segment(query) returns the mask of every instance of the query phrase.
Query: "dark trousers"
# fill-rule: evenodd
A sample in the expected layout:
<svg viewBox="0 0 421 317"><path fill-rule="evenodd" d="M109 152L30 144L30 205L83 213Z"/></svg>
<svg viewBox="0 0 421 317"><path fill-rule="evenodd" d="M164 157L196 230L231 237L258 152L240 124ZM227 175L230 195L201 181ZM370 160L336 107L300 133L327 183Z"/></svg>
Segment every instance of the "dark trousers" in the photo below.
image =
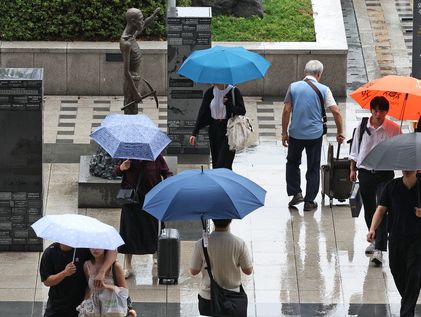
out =
<svg viewBox="0 0 421 317"><path fill-rule="evenodd" d="M389 264L394 280L396 286L402 298L401 303L400 316L405 317L414 316L416 304L419 296L421 285L421 237L414 240L400 239L395 239L391 238L389 242Z"/></svg>
<svg viewBox="0 0 421 317"><path fill-rule="evenodd" d="M286 172L287 192L289 196L292 196L302 192L301 187L300 165L303 150L305 149L307 157L306 188L306 193L304 199L307 202L313 202L318 193L320 184L320 165L322 141L322 137L317 139L307 140L296 139L289 137L288 153L287 155Z"/></svg>
<svg viewBox="0 0 421 317"><path fill-rule="evenodd" d="M212 168L227 168L232 170L232 165L235 155L235 151L229 151L228 139L226 135L227 129L227 120L217 120L211 119L211 123L209 127L209 138L210 146L212 161Z"/></svg>
<svg viewBox="0 0 421 317"><path fill-rule="evenodd" d="M360 192L364 208L364 215L368 230L371 226L372 219L374 214L383 189L387 182L394 178L394 171L384 171L374 172L363 169L358 169L358 175ZM382 220L376 231L375 244L375 249L383 251L387 251L387 215L385 215Z"/></svg>

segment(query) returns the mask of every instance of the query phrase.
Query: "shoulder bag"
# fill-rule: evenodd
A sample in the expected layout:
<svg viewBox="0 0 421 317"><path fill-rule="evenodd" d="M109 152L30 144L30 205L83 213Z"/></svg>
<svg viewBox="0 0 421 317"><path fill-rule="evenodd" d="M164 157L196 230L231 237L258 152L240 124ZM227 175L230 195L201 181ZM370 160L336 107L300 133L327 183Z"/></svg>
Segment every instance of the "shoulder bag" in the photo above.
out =
<svg viewBox="0 0 421 317"><path fill-rule="evenodd" d="M139 177L135 188L131 188L127 189L120 188L117 194L116 199L118 203L122 205L139 204L140 202L139 196L138 192L141 181L143 178L143 171L141 168L141 172Z"/></svg>
<svg viewBox="0 0 421 317"><path fill-rule="evenodd" d="M319 98L320 102L322 116L323 124L323 134L324 136L327 132L327 118L324 105L324 100L320 90L308 79L303 80L315 91Z"/></svg>
<svg viewBox="0 0 421 317"><path fill-rule="evenodd" d="M207 251L207 247L204 246L204 243L202 239L202 245L207 266L206 269L208 272L210 278L211 305L212 316L219 316L242 317L247 317L247 312L248 298L241 284L240 286L240 292L231 291L224 288L218 285L214 279L212 274L209 256Z"/></svg>
<svg viewBox="0 0 421 317"><path fill-rule="evenodd" d="M241 151L247 147L247 141L249 136L253 130L252 126L248 117L241 115L232 115L227 122L227 130L226 135L228 138L229 149L232 151ZM232 102L235 107L235 96L234 91L235 87L233 87L231 91L232 93Z"/></svg>

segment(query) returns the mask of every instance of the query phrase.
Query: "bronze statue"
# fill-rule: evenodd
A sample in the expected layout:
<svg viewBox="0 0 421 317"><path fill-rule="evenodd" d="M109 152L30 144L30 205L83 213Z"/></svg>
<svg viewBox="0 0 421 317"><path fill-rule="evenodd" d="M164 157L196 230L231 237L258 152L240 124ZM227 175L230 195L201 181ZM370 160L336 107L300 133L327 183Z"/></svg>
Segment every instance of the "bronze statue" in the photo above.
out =
<svg viewBox="0 0 421 317"><path fill-rule="evenodd" d="M155 90L152 87L140 74L140 66L142 54L141 50L135 38L149 25L157 19L157 15L160 10L159 7L155 9L152 15L145 19L144 18L141 10L134 8L127 9L126 18L127 23L120 40L120 50L123 56L124 70L124 82L123 86L124 92L124 105L121 110L124 110L124 114L138 114L138 103L147 97L153 95L158 108L158 101ZM139 83L142 79L151 91L143 96L138 92Z"/></svg>

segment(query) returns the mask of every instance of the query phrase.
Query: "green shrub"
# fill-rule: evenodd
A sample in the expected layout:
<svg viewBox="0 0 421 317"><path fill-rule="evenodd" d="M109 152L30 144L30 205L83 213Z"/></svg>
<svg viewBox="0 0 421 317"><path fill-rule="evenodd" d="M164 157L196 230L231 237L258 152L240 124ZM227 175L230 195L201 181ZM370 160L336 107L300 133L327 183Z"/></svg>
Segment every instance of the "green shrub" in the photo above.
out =
<svg viewBox="0 0 421 317"><path fill-rule="evenodd" d="M128 8L135 7L141 9L146 19L156 7L160 7L161 11L158 20L147 28L141 36L145 39L160 39L165 32L165 12L166 0L148 0L144 1L126 0L0 0L0 40L92 40L96 41L111 40L118 40L125 26L125 13Z"/></svg>
<svg viewBox="0 0 421 317"><path fill-rule="evenodd" d="M125 13L128 8L135 7L142 10L145 18L151 15L155 7L161 7L161 12L157 21L144 30L141 39L166 39L165 20L166 0L32 0L0 0L0 40L11 40L20 41L48 40L69 41L75 40L98 41L115 41L119 39L125 26ZM315 37L312 14L311 0L263 0L265 13L264 17L240 18L223 16L213 17L212 22L212 41L314 41ZM177 0L177 6L191 6L191 0Z"/></svg>

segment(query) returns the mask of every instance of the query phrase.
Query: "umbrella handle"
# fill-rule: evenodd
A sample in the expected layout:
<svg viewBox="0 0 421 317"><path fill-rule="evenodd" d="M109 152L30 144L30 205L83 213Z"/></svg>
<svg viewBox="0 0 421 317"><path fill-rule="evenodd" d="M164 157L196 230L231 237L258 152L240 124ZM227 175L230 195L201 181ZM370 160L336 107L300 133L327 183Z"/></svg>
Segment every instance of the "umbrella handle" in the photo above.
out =
<svg viewBox="0 0 421 317"><path fill-rule="evenodd" d="M417 178L417 196L418 200L417 205L418 208L421 208L421 184L420 186L421 180L421 173L416 172L418 173L416 174Z"/></svg>
<svg viewBox="0 0 421 317"><path fill-rule="evenodd" d="M401 110L401 114L400 118L401 118L400 128L402 131L403 120L403 116L405 112L406 104L408 96L408 93L406 93L405 98L403 104L403 106Z"/></svg>
<svg viewBox="0 0 421 317"><path fill-rule="evenodd" d="M207 228L206 219L205 221L203 214L201 217L202 227L205 232Z"/></svg>
<svg viewBox="0 0 421 317"><path fill-rule="evenodd" d="M74 263L75 260L76 248L74 248L73 257L72 262Z"/></svg>

